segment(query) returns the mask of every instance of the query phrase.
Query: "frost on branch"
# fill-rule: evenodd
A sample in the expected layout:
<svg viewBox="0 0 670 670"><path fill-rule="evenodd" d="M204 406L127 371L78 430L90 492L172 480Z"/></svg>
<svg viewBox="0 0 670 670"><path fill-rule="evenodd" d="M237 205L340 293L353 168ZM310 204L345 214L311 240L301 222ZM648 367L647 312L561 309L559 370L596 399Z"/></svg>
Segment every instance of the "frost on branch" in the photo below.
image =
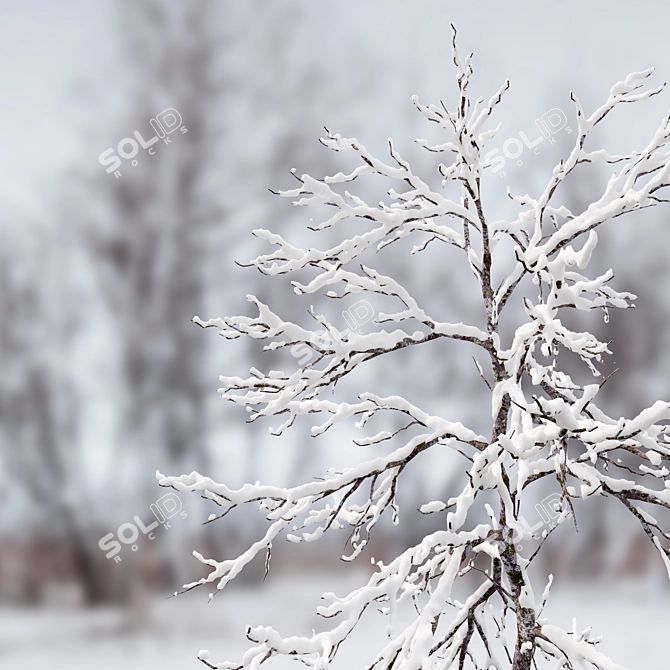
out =
<svg viewBox="0 0 670 670"><path fill-rule="evenodd" d="M264 351L302 346L315 352L309 361L288 372L251 369L248 377L222 376L221 397L245 407L251 421L270 416L274 435L282 434L300 415L314 415L311 435L317 437L337 423L355 418L361 445L389 444L385 455L292 488L250 483L237 490L195 472L177 477L158 475L160 484L181 491L197 491L223 509L222 515L245 503L258 503L270 522L267 531L236 558L221 561L194 554L211 572L184 590L211 583L221 590L258 554L267 555L281 534L292 542L315 542L330 529L347 528L352 532L343 558L353 560L361 553L381 516L387 511L398 524L397 491L408 463L438 444L467 458L467 484L446 501L427 501L420 511L443 516L443 526L385 566L380 562L367 584L341 598L327 592L318 614L333 620L331 629L305 637L284 637L269 627L247 629L252 646L239 663L210 663L207 651L198 656L210 668L256 668L272 656L287 655L319 670L327 667L368 606L380 605L388 620L389 641L372 659L361 659L361 667L404 670L466 668L530 670L531 664L553 659L553 668L620 668L599 651L589 632L564 631L541 617L550 584L538 600L527 571L548 537L533 538L521 520L521 503L534 483L553 477L561 490L562 523L576 498L607 496L633 515L656 548L670 573L670 536L652 514L654 507L670 509L670 403L660 401L631 419L609 417L596 403L607 345L588 332L573 332L560 318L568 310L629 308L635 296L612 288L613 272L590 278L586 273L602 222L663 202L662 189L670 183L669 118L665 118L642 150L622 157L587 147L590 131L619 105L644 100L662 91L645 85L652 70L634 73L613 86L605 103L587 116L574 94L578 132L568 157L557 165L540 195L511 196L520 209L516 220L489 220L482 191L483 149L499 128L483 129L508 87L507 81L489 100L471 100L472 55L462 57L453 43L459 98L455 109L413 102L419 113L446 133L446 142L433 146L420 139L418 144L443 156L440 191L430 188L389 141L389 158L375 158L360 142L328 131L323 144L332 151L354 154L357 168L320 179L302 174L297 188L279 193L297 205L328 212L314 230L356 230L330 247L302 249L268 230L253 231L275 249L251 262L262 274L281 275L299 271L312 277L307 283L293 282L294 292L338 298L353 293L377 294L398 305L395 312L378 314L374 333L341 335L324 317L312 314L328 338L286 320L254 296L248 296L256 315L194 321L218 329L227 340L246 336L263 342ZM492 434L484 436L458 422L432 415L399 396L383 397L363 390L348 402L335 401L328 391L363 363L406 347L418 347L441 337L462 341L463 348L479 347L490 361ZM434 241L463 252L481 297L482 326L437 320L402 284L358 260L368 249L380 251L399 238L415 237L414 255ZM556 191L578 166L599 161L614 165L607 186L579 213L555 202ZM380 175L393 183L386 200L373 206L352 191L366 175ZM526 312L510 338L500 338L498 325L510 300L516 300ZM583 385L558 368L559 358L573 354L581 360L594 381ZM463 603L452 599L454 585L466 572L480 580ZM416 616L406 627L396 627L396 611L409 600L416 608ZM367 430L372 418L383 425L391 413L405 420L400 430ZM531 556L522 556L519 540L537 545ZM499 284L492 280L503 268L511 269ZM472 523L481 510L488 523ZM489 492L496 505L483 501L483 492ZM497 240L512 240L493 251Z"/></svg>

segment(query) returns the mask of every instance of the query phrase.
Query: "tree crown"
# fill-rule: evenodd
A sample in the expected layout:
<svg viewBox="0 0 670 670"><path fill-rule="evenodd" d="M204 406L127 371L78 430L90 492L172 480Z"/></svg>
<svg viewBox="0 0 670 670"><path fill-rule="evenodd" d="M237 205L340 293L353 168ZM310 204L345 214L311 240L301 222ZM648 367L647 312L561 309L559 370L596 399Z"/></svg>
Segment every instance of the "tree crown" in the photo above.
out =
<svg viewBox="0 0 670 670"><path fill-rule="evenodd" d="M534 538L521 516L521 498L533 483L553 478L560 486L558 524L574 514L573 499L602 495L616 499L637 519L670 570L669 536L643 506L670 509L668 425L670 403L658 402L632 419L612 418L597 406L596 397L604 382L599 369L609 347L590 333L571 330L559 317L568 310L628 308L635 296L611 288L612 271L590 279L584 274L597 241L596 228L611 219L665 202L659 191L670 184L670 118L665 118L644 149L624 156L585 148L589 133L617 106L651 98L663 89L645 87L652 70L633 73L613 86L606 101L588 116L573 94L577 131L569 155L556 166L540 195L513 196L520 212L513 220L490 220L483 200L484 148L501 128L483 129L510 85L507 81L489 101L471 99L472 55L460 55L454 34L453 51L459 100L455 109L412 101L420 114L447 134L449 140L435 146L418 139L419 145L444 157L438 168L442 188L432 188L389 142L390 162L376 158L360 142L329 131L321 143L332 151L352 153L359 163L352 171L319 178L294 174L299 186L278 193L298 206L325 207L330 213L313 231L355 230L327 248L299 248L275 233L257 229L253 234L276 247L250 264L268 276L309 271L309 282L293 281L294 292L338 299L351 294L375 294L395 303L398 311L377 314L375 332L341 334L327 319L311 312L328 337L284 319L251 294L257 315L193 321L202 326L218 328L227 340L246 336L263 342L265 352L306 346L314 354L292 372L251 370L248 377L222 376L221 397L246 408L251 422L263 417L283 417L272 433L281 435L300 415L324 416L310 431L315 437L351 417L362 432L371 419L391 412L405 421L400 429L379 431L356 440L361 446L390 444L386 454L293 488L258 484L232 489L196 472L173 478L158 473L160 485L200 493L227 511L246 503L258 502L271 522L266 532L237 558L220 561L194 554L212 570L184 590L212 582L222 589L258 554L266 551L268 564L273 541L285 532L292 543L316 541L330 529L351 527L349 561L360 555L374 526L389 508L398 522L397 491L404 469L421 453L437 445L448 446L469 461L466 485L446 501L428 501L421 512L444 515L444 526L385 565L380 562L367 584L343 597L327 594L318 614L335 620L333 628L307 637L284 637L266 626L246 630L254 645L240 664L211 664L204 653L200 659L211 668L255 668L274 655L287 655L325 669L369 605L381 602L391 619L390 640L367 667L379 669L473 668L530 669L533 658L557 659L559 668L582 668L586 662L602 670L619 668L596 648L588 633L566 632L540 617L552 580L538 601L528 571L549 534ZM402 348L417 347L443 337L477 346L490 361L490 373L478 368L490 388L491 436L481 435L460 423L429 414L404 398L363 392L350 402L332 400L324 394L361 365ZM366 250L380 251L405 236L418 239L412 253L419 254L433 241L462 251L481 295L482 325L444 322L430 315L399 281L359 262ZM555 202L558 189L579 165L598 162L616 165L606 187L579 213ZM350 190L368 175L379 175L393 182L385 200L373 205ZM561 352L575 353L596 379L581 385L558 367ZM501 315L514 299L522 305L525 316L508 341L499 334ZM468 572L480 579L464 603L451 602L454 584ZM395 612L407 600L416 604L416 618L399 633L392 629ZM515 626L515 645L509 650L500 631ZM520 283L531 281L535 292L521 292ZM472 522L478 511L484 513L485 523ZM527 553L518 541L537 544ZM498 504L486 502L486 491Z"/></svg>

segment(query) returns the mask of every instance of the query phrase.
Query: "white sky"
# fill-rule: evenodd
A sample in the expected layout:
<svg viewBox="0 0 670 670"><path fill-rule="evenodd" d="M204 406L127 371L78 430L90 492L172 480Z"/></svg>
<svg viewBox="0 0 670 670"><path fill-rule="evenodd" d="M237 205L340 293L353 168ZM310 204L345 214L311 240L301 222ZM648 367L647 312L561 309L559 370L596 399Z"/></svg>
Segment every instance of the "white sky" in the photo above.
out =
<svg viewBox="0 0 670 670"><path fill-rule="evenodd" d="M40 196L64 166L69 165L80 150L83 139L75 121L74 86L77 80L105 57L100 45L109 44L110 29L106 24L108 4L106 0L28 0L24 1L0 0L0 135L0 199L4 211L7 204L32 212L41 207Z"/></svg>
<svg viewBox="0 0 670 670"><path fill-rule="evenodd" d="M670 77L670 51L667 30L669 9L664 3L642 0L632 4L623 0L547 0L508 0L500 5L482 0L458 3L453 0L333 0L281 0L302 9L322 37L305 42L308 57L324 61L339 59L338 52L354 48L385 66L389 83L373 102L380 109L409 109L409 96L417 92L424 101L434 102L452 88L448 63L451 21L459 27L461 49L475 49L476 80L487 95L508 75L513 82L501 112L506 134L532 127L533 119L567 96L570 87L601 102L612 84L631 70L657 65L659 82ZM112 0L0 0L0 212L11 212L14 207L29 213L48 211L49 196L58 188L58 179L69 165L97 168L97 156L105 147L89 138L109 123L99 115L123 99L116 87L113 54L115 26ZM663 99L635 107L636 126L621 134L623 140L637 145L658 122L663 110L670 106L668 92ZM392 133L398 134L398 126L372 122L366 139L372 146ZM355 100L342 100L343 107L370 109L365 90ZM82 95L82 82L99 97L93 100ZM338 111L333 109L328 123L337 123Z"/></svg>

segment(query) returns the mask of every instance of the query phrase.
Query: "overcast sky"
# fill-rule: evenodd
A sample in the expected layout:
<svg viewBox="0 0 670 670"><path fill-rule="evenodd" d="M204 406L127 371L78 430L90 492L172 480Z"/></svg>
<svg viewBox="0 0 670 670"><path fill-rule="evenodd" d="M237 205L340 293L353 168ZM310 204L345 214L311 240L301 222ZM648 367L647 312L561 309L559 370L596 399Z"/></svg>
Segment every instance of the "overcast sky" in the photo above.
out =
<svg viewBox="0 0 670 670"><path fill-rule="evenodd" d="M444 61L449 56L450 22L458 24L463 49L475 49L479 81L490 87L509 77L512 81L507 106L518 117L520 110L528 110L529 123L557 100L565 100L571 86L601 100L613 82L630 71L657 65L659 82L670 77L666 4L647 0L632 3L614 0L544 2L522 1L457 3L450 0L319 0L286 1L286 5L295 5L308 14L314 30L324 37L305 44L305 57L336 59L338 49L359 49L364 57L382 62L389 76L379 108L408 104L410 95L417 92L424 98L440 97L451 83L441 76L451 74ZM114 98L113 53L115 26L112 0L0 0L0 212L13 202L29 208L39 208L63 167L79 162L97 164L97 155L106 147L88 146L82 116L88 103L75 93L85 84ZM656 126L661 109L670 106L666 100L635 110ZM358 103L356 99L343 101L350 108ZM390 129L379 126L385 138ZM517 120L523 130L526 118Z"/></svg>

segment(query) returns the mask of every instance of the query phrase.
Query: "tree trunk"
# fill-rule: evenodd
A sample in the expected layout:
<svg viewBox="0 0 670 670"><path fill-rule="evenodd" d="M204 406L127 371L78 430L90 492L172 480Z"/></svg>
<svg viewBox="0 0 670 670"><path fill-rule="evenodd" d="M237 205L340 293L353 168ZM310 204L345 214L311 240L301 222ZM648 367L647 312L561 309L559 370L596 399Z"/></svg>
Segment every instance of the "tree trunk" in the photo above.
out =
<svg viewBox="0 0 670 670"><path fill-rule="evenodd" d="M512 670L530 670L534 651L534 646L536 617L534 609L530 607L523 607L520 602L525 583L524 576L518 564L516 551L512 536L512 529L504 528L505 547L502 557L504 568L510 584L512 599L516 610L517 624L517 638L513 660Z"/></svg>

